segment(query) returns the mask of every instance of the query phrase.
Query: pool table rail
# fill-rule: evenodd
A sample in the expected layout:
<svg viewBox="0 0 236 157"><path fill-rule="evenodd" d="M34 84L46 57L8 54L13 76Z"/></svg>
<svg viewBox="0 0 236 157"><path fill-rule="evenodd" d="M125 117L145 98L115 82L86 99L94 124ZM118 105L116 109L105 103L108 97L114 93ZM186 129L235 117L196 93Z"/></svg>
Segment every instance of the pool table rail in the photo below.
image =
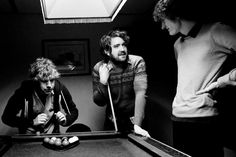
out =
<svg viewBox="0 0 236 157"><path fill-rule="evenodd" d="M147 151L154 156L167 157L192 157L170 146L155 139L146 137L142 137L134 134L129 134L128 137L129 140L134 143L138 146Z"/></svg>

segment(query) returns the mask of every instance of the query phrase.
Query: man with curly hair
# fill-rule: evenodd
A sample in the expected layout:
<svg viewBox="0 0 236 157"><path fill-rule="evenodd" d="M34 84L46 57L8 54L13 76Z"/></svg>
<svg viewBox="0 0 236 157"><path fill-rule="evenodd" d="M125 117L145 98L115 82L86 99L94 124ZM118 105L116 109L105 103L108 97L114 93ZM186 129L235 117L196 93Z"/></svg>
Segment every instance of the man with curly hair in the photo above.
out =
<svg viewBox="0 0 236 157"><path fill-rule="evenodd" d="M128 54L128 50L127 46L129 42L129 37L125 31L113 30L104 35L100 40L101 52L105 59L97 63L94 67L92 75L93 75L93 99L96 104L100 106L107 105L105 125L105 129L114 129L113 121L115 124L117 121L117 129L122 133L126 134L134 130L135 133L145 136L150 136L148 132L142 128L142 122L144 118L144 114L146 102L147 79L146 68L144 60L142 57L135 55ZM112 107L110 107L109 103L113 104L115 119L112 115ZM112 97L109 100L109 91Z"/></svg>
<svg viewBox="0 0 236 157"><path fill-rule="evenodd" d="M174 44L174 50L177 62L178 72L176 95L175 96L172 105L173 137L173 143L175 147L189 154L194 157L223 157L223 147L221 139L220 122L219 118L221 114L220 108L227 104L219 99L220 92L230 86L235 88L236 84L236 69L229 66L228 62L236 53L236 31L228 25L218 22L202 20L189 11L193 10L198 6L193 6L193 1L185 0L159 0L156 5L153 14L154 20L161 22L161 28L168 30L170 36L180 35ZM186 8L188 8L188 12L186 12Z"/></svg>
<svg viewBox="0 0 236 157"><path fill-rule="evenodd" d="M30 79L23 81L21 85L10 98L4 111L2 118L3 123L12 127L16 127L19 129L19 133L27 134L50 133L60 133L59 127L60 125L65 127L70 125L77 119L78 115L78 110L75 104L72 99L71 95L68 90L58 79L60 75L52 61L46 58L37 58L35 62L31 64L29 69ZM62 108L64 111L63 113Z"/></svg>

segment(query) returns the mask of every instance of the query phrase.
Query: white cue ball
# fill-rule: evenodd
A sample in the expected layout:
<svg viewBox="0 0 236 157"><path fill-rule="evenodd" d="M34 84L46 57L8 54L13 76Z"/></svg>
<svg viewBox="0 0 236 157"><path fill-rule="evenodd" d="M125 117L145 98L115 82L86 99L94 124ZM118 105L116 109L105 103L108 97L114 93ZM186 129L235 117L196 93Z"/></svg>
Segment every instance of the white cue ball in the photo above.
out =
<svg viewBox="0 0 236 157"><path fill-rule="evenodd" d="M76 136L72 136L74 137L69 138L68 142L69 140L69 143L73 143L79 140L80 139Z"/></svg>

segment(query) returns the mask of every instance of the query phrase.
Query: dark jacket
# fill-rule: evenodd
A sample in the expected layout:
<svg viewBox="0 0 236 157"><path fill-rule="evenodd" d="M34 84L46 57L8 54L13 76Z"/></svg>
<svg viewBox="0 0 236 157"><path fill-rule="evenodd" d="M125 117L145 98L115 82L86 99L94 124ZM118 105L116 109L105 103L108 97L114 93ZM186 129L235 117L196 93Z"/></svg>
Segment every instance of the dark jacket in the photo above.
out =
<svg viewBox="0 0 236 157"><path fill-rule="evenodd" d="M31 80L24 80L21 85L10 98L3 113L2 118L3 123L12 127L16 127L19 128L19 133L24 133L27 127L32 126L33 126L33 120L36 116L38 116L33 113L33 98L32 96L35 91L39 90L39 82ZM66 124L63 126L68 126L70 125L77 119L78 115L78 110L72 99L71 95L68 90L59 80L55 80L54 95L54 113L58 112L62 108L66 114ZM55 128L53 132L59 132L59 124L55 122ZM61 97L61 101L59 101L59 97ZM68 110L67 108L68 105Z"/></svg>

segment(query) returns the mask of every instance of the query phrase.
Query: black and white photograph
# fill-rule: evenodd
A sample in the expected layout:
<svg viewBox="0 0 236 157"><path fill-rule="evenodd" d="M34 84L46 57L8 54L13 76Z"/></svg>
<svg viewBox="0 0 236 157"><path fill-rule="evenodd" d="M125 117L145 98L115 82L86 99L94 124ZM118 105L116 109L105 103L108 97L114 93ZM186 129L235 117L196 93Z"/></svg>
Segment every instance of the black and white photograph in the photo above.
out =
<svg viewBox="0 0 236 157"><path fill-rule="evenodd" d="M226 0L222 1L214 0L0 0L1 37L0 102L0 156L7 157L66 157L195 157L236 157L236 98L236 21L234 0Z"/></svg>

